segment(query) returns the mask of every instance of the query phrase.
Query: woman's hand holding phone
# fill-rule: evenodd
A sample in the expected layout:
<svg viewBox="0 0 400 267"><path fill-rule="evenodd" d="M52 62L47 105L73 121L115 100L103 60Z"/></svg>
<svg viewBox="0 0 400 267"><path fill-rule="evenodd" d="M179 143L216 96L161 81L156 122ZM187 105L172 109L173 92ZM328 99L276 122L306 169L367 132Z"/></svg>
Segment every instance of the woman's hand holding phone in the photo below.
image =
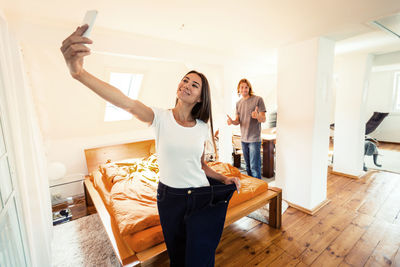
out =
<svg viewBox="0 0 400 267"><path fill-rule="evenodd" d="M85 44L89 44L93 43L88 37L94 24L95 19L97 15L97 11L92 10L87 12L83 21L83 25L78 27L72 34L63 41L60 49L63 55L72 77L77 78L79 77L83 70L83 57L90 55L90 48Z"/></svg>

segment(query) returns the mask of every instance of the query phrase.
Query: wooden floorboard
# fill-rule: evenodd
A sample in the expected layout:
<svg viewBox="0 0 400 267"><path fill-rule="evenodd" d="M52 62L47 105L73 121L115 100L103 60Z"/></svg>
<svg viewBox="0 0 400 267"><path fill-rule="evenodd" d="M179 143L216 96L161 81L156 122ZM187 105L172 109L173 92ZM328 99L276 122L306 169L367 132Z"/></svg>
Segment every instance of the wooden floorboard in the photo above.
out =
<svg viewBox="0 0 400 267"><path fill-rule="evenodd" d="M225 229L216 253L216 266L299 266L400 266L400 175L386 172L372 171L359 180L329 174L327 184L328 197L331 201L314 215L308 215L293 208L288 208L282 218L282 228L277 230L255 220L245 217L236 222ZM168 266L168 259L165 254L162 259L147 266Z"/></svg>
<svg viewBox="0 0 400 267"><path fill-rule="evenodd" d="M303 262L309 265L313 263L329 246L344 230L352 221L355 217L354 213L348 212L340 208L336 208L332 215L333 216L328 216L301 238L300 242L304 245L306 249L299 257Z"/></svg>
<svg viewBox="0 0 400 267"><path fill-rule="evenodd" d="M372 253L367 262L365 266L395 266L393 264L400 245L400 227L392 224L386 224L386 230L384 236L380 241Z"/></svg>
<svg viewBox="0 0 400 267"><path fill-rule="evenodd" d="M273 244L271 244L271 245L261 251L247 263L246 262L244 266L268 266L280 256L284 253L284 250L277 246Z"/></svg>
<svg viewBox="0 0 400 267"><path fill-rule="evenodd" d="M381 240L383 239L386 231L385 222L379 220L375 220L367 230L361 237L353 247L347 254L344 260L347 264L354 266L364 266Z"/></svg>
<svg viewBox="0 0 400 267"><path fill-rule="evenodd" d="M358 214L340 233L326 248L316 259L311 266L338 266L342 262L349 252L354 246L366 231L374 219L368 215Z"/></svg>

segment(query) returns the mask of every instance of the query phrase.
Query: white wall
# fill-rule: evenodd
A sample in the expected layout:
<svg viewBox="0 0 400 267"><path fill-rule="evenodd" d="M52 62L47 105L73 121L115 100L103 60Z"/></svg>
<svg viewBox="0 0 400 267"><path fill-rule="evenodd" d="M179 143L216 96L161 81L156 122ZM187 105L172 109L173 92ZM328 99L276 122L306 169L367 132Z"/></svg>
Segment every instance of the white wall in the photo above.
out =
<svg viewBox="0 0 400 267"><path fill-rule="evenodd" d="M370 80L368 90L368 95L366 105L366 117L369 118L374 111L387 112L391 112L392 110L393 99L394 71L380 71L378 72L372 72L370 76Z"/></svg>
<svg viewBox="0 0 400 267"><path fill-rule="evenodd" d="M400 68L396 70L373 72L371 75L367 103L367 121L375 111L382 112L389 112L389 114L378 128L372 133L369 135L380 141L400 143L400 111L393 111L394 99L395 99L394 86L394 77L396 72L400 72Z"/></svg>
<svg viewBox="0 0 400 267"><path fill-rule="evenodd" d="M334 142L334 157L333 170L337 172L348 174L354 176L358 176L362 174L362 170L364 154L364 141L366 113L365 114L368 83L371 70L373 55L360 54L358 55L348 55L341 57L336 57L335 62L335 72L338 76L336 95L335 123Z"/></svg>
<svg viewBox="0 0 400 267"><path fill-rule="evenodd" d="M373 71L371 74L368 92L368 96L366 106L366 119L369 119L375 111L382 112L389 112L390 114L384 120L380 126L370 135L380 141L400 143L400 112L393 110L395 96L394 85L395 73L400 71L400 52L396 52L377 56L375 56L373 64Z"/></svg>
<svg viewBox="0 0 400 267"><path fill-rule="evenodd" d="M400 113L390 113L385 119L382 123L377 129L377 131L370 135L380 141L387 142L396 143L400 143Z"/></svg>
<svg viewBox="0 0 400 267"><path fill-rule="evenodd" d="M395 52L386 54L373 56L372 71L369 77L369 83L367 93L367 100L365 106L365 115L364 120L366 123L372 115L374 111L383 112L390 112L389 116L385 118L381 125L370 136L376 138L380 141L393 142L400 143L400 115L392 110L393 106L394 94L393 90L394 84L394 75L396 72L400 72L400 52ZM336 69L333 87L333 101L336 102L336 91L338 79ZM331 116L331 122L333 123L335 119L335 109L336 105L334 105ZM355 75L359 71L356 69L347 69L351 75ZM349 54L345 55L339 56L336 58L343 58L355 56L355 54Z"/></svg>
<svg viewBox="0 0 400 267"><path fill-rule="evenodd" d="M400 64L400 51L396 51L396 52L389 53L378 55L377 54L374 58L373 66L375 67L382 66L389 66L396 65Z"/></svg>

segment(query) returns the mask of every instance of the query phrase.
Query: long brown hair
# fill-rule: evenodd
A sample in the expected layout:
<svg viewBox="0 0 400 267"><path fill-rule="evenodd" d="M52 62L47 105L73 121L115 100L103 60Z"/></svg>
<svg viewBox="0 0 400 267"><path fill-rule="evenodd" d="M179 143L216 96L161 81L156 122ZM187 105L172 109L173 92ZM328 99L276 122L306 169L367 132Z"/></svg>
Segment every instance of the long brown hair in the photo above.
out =
<svg viewBox="0 0 400 267"><path fill-rule="evenodd" d="M251 84L247 79L244 78L240 80L237 87L237 92L239 96L240 94L240 84L242 83L246 83L248 85L249 89L249 95L252 96L253 94L253 90Z"/></svg>
<svg viewBox="0 0 400 267"><path fill-rule="evenodd" d="M194 70L190 70L184 77L192 73L197 75L201 78L202 82L201 94L200 98L201 102L196 103L194 107L192 109L191 114L194 119L198 119L203 121L203 122L207 123L210 121L210 127L213 145L215 151L216 159L218 159L218 154L214 138L213 124L212 113L211 96L209 84L207 79L204 74L201 73ZM178 99L177 98L176 101L176 105L178 101Z"/></svg>

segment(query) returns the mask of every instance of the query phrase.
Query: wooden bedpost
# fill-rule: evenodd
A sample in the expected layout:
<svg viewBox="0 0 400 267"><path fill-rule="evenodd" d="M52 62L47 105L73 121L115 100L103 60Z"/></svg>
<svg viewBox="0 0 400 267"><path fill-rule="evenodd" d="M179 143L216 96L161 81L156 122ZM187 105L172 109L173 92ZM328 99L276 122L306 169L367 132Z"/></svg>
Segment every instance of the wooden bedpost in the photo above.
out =
<svg viewBox="0 0 400 267"><path fill-rule="evenodd" d="M268 188L278 193L274 198L272 198L269 204L269 225L272 227L279 229L281 228L281 224L282 204L282 189L274 187L273 187Z"/></svg>

